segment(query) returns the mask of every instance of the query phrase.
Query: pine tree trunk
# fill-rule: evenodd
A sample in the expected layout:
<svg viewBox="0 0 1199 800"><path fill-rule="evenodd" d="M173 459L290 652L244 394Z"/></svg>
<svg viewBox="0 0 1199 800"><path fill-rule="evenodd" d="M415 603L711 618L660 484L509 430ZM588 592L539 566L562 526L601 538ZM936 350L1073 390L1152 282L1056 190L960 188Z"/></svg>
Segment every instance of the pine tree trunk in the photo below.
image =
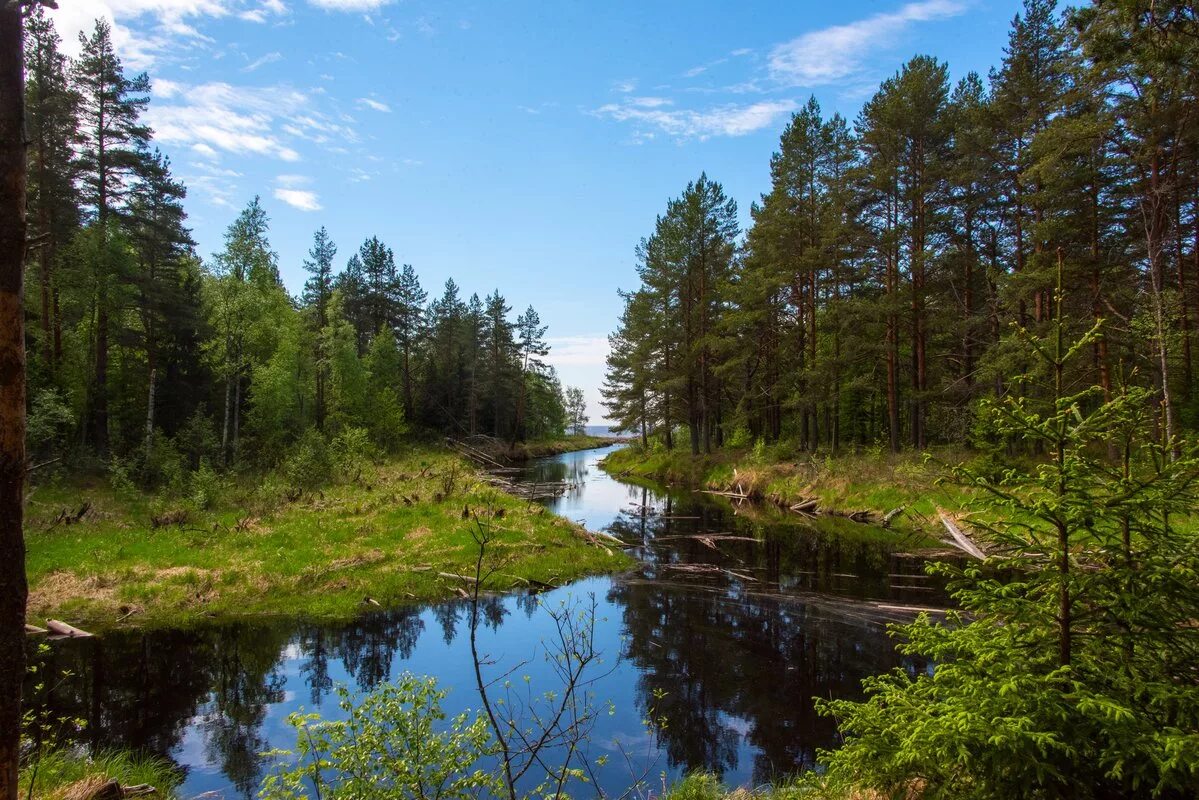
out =
<svg viewBox="0 0 1199 800"><path fill-rule="evenodd" d="M149 463L152 456L154 433L157 370L153 363L153 357L150 353L150 360L149 383L147 395L147 405L144 436L144 449L146 462Z"/></svg>
<svg viewBox="0 0 1199 800"><path fill-rule="evenodd" d="M23 277L26 237L26 164L24 131L23 33L20 3L0 4L0 800L17 800L20 741L22 683L25 676L25 617L27 594L23 532L23 494L26 470L25 436L26 368L24 345Z"/></svg>
<svg viewBox="0 0 1199 800"><path fill-rule="evenodd" d="M232 392L232 375L226 377L221 449L221 454L222 466L228 466L229 462L229 442L231 418Z"/></svg>
<svg viewBox="0 0 1199 800"><path fill-rule="evenodd" d="M102 456L107 454L109 445L108 430L108 366L109 344L108 330L109 322L106 293L102 291L98 298L95 360L93 381L92 404L92 442L98 454Z"/></svg>

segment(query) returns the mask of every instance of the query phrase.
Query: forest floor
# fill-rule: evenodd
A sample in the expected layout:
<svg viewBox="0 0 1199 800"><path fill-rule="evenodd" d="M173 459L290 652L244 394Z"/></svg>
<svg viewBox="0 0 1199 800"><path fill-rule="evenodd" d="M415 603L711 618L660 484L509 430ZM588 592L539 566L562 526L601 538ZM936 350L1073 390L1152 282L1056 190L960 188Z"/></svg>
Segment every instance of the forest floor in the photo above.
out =
<svg viewBox="0 0 1199 800"><path fill-rule="evenodd" d="M904 510L892 518L892 528L940 533L939 508L956 515L965 511L977 495L946 480L947 466L971 459L971 455L961 451L936 452L928 462L922 454L874 452L833 456L787 453L769 449L757 454L751 449L727 448L713 454L694 457L684 449L646 451L634 445L611 453L601 464L612 476L641 477L687 488L742 495L754 500L771 502L786 508L810 502L809 511L844 516L859 514L864 521L879 522L896 508Z"/></svg>
<svg viewBox="0 0 1199 800"><path fill-rule="evenodd" d="M432 449L416 449L368 469L359 479L299 495L271 480L230 480L203 511L187 499L170 499L134 490L116 491L101 477L90 481L66 480L37 487L28 501L26 530L30 623L40 625L51 616L93 631L120 625L167 626L195 624L206 619L274 615L348 619L366 608L457 596L464 582L453 576L473 574L477 549L472 534L483 524L493 533L488 562L501 565L487 588L499 590L529 585L530 581L555 585L581 576L626 568L628 556L597 543L583 529L535 504L509 495L490 485L482 474L455 455Z"/></svg>

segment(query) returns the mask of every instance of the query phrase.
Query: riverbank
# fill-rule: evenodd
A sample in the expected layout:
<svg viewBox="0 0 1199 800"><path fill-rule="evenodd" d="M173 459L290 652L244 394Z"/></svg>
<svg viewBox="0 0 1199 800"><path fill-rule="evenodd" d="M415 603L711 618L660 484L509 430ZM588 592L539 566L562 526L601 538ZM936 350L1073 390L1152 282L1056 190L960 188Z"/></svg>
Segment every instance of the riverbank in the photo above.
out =
<svg viewBox="0 0 1199 800"><path fill-rule="evenodd" d="M369 608L457 596L464 582L454 576L472 572L476 550L472 533L482 524L495 535L490 554L504 562L487 588L501 590L537 583L556 585L582 576L621 569L630 562L621 552L599 545L579 526L489 485L484 475L456 455L419 448L367 468L356 479L301 493L266 479L246 488L232 479L213 487L203 509L191 498L171 499L130 489L116 490L101 479L38 486L27 503L27 569L30 582L29 621L38 625L51 616L94 631L114 626L185 626L207 620L276 615L312 618L349 618Z"/></svg>
<svg viewBox="0 0 1199 800"><path fill-rule="evenodd" d="M724 493L772 503L784 508L798 507L807 512L844 516L898 528L926 532L939 532L938 508L954 513L963 512L975 497L970 491L942 481L946 464L957 464L968 457L960 452L940 452L930 463L919 453L867 453L825 457L746 449L727 449L708 455L694 456L682 450L643 450L637 445L614 451L600 464L607 473L620 477L641 477L674 486Z"/></svg>
<svg viewBox="0 0 1199 800"><path fill-rule="evenodd" d="M609 436L575 435L568 436L511 443L488 437L471 440L471 446L476 450L498 461L519 463L537 458L549 457L566 453L605 447L627 441L621 438Z"/></svg>
<svg viewBox="0 0 1199 800"><path fill-rule="evenodd" d="M156 800L175 800L182 777L181 772L165 759L140 755L127 751L112 750L90 755L73 748L61 748L42 753L23 766L19 774L18 786L20 797L32 800L100 800L104 798L137 797L142 796Z"/></svg>

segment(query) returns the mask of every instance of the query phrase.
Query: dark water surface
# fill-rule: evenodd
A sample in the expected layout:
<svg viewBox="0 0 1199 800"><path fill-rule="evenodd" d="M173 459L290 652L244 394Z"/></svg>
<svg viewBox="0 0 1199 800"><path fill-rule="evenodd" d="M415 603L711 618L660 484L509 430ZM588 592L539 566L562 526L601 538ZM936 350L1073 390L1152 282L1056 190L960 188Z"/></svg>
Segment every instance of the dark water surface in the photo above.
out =
<svg viewBox="0 0 1199 800"><path fill-rule="evenodd" d="M615 713L599 715L590 755L614 755L599 773L601 788L616 795L630 782L630 769L621 752L634 756L634 769L653 778L701 768L720 772L731 784L758 784L810 765L817 748L836 746L834 724L814 714L812 697L860 697L860 678L897 666L917 671L926 665L895 655L884 624L907 617L893 605L939 605L945 600L922 571L920 558L904 554L917 545L893 533L840 520L808 524L765 510L737 512L725 501L698 493L643 488L611 478L597 467L607 448L541 459L526 470L526 480L572 480L579 488L548 504L553 511L625 540L639 564L628 574L584 580L539 596L545 605L578 601L593 593L598 603L597 644L606 654L605 675L594 688L598 701L611 701ZM285 716L300 709L338 716L336 685L365 691L404 671L435 676L450 692L447 711L478 707L463 601L403 607L335 626L287 622L239 623L185 631L127 632L53 644L48 674L68 668L74 674L49 697L50 710L88 720L84 738L94 745L136 748L168 756L185 770L184 797L215 790L229 797L253 795L266 765L262 752L295 744ZM479 648L498 661L492 672L523 659L551 634L547 613L532 595L512 595L486 600ZM538 691L556 688L547 665L536 660L523 668ZM669 724L649 735L641 722L651 704ZM755 541L699 538L696 534L739 535Z"/></svg>

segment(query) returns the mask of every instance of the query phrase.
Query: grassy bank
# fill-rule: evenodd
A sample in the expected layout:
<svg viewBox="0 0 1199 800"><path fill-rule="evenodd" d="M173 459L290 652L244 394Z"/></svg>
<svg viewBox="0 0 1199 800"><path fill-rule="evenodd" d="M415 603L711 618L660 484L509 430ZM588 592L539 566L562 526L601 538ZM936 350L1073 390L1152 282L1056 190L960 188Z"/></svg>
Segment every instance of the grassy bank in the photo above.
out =
<svg viewBox="0 0 1199 800"><path fill-rule="evenodd" d="M476 448L496 459L516 462L583 450L604 447L624 441L616 437L606 437L586 435L579 435L533 440L512 444L494 439L486 443L475 443Z"/></svg>
<svg viewBox="0 0 1199 800"><path fill-rule="evenodd" d="M113 797L101 790L113 780L125 789L132 787L153 787L154 793L145 795L158 800L171 800L177 796L176 790L183 776L173 765L162 759L138 756L124 751L111 751L93 755L66 749L56 749L39 755L22 768L19 775L19 796L36 800L88 800L95 797Z"/></svg>
<svg viewBox="0 0 1199 800"><path fill-rule="evenodd" d="M669 484L709 490L734 492L787 507L815 500L816 508L824 513L843 514L865 511L875 520L902 506L904 513L895 518L895 527L929 529L937 528L936 513L938 507L954 512L965 509L972 497L968 491L954 485L937 483L945 470L936 463L927 463L920 453L864 453L825 458L773 448L763 450L729 449L696 457L683 450L646 450L634 445L614 452L603 461L604 469L614 475L643 477ZM935 453L935 462L958 463L968 457L957 451Z"/></svg>
<svg viewBox="0 0 1199 800"><path fill-rule="evenodd" d="M577 525L491 487L476 470L454 455L434 450L416 450L365 469L357 479L303 493L270 480L245 488L234 482L210 487L204 508L193 499L169 500L129 489L118 492L101 479L37 487L27 504L27 566L30 582L29 619L37 625L48 616L99 629L115 625L180 625L207 619L266 615L347 618L367 607L454 596L462 582L439 573L461 574L471 568L475 555L472 533L479 517L497 535L490 554L505 563L489 588L507 589L531 580L554 583L626 566L626 556L592 544Z"/></svg>

